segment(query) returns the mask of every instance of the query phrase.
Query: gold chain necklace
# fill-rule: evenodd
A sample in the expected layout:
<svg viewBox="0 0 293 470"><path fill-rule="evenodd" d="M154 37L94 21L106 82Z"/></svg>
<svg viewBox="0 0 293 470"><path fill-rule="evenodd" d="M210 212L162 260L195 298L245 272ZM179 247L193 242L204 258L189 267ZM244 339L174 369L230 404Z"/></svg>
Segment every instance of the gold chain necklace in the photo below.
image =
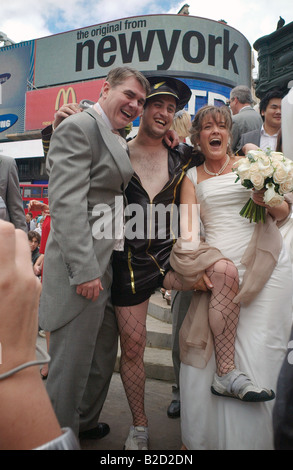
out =
<svg viewBox="0 0 293 470"><path fill-rule="evenodd" d="M207 169L205 161L204 162L203 164L204 170L206 173L212 176L219 176L225 170L228 165L230 161L230 157L231 156L227 155L227 158L224 164L221 168L217 173L214 173L210 171Z"/></svg>

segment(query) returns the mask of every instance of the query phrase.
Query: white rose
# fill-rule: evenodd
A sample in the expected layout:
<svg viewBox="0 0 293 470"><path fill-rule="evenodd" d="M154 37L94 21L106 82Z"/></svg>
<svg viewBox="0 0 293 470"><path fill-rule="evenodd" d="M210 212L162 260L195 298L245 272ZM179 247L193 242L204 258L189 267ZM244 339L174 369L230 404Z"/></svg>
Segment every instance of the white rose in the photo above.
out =
<svg viewBox="0 0 293 470"><path fill-rule="evenodd" d="M240 166L247 163L248 163L249 166L249 164L248 160L245 157L241 158L239 160L235 161L233 165L233 169L238 172L238 170L239 166Z"/></svg>
<svg viewBox="0 0 293 470"><path fill-rule="evenodd" d="M256 163L251 164L250 169L250 174L249 178L255 189L260 190L264 187L264 176L260 170L259 167L258 162L254 162Z"/></svg>
<svg viewBox="0 0 293 470"><path fill-rule="evenodd" d="M248 159L252 159L256 161L257 160L260 158L264 157L266 155L263 151L259 149L260 150L250 150L246 155Z"/></svg>
<svg viewBox="0 0 293 470"><path fill-rule="evenodd" d="M273 183L269 183L265 185L267 189L264 194L264 200L265 204L269 205L270 207L274 207L282 203L284 199L284 196L282 196L275 191L275 187Z"/></svg>
<svg viewBox="0 0 293 470"><path fill-rule="evenodd" d="M235 163L232 165L237 168L239 165L244 163L247 162L247 158L245 157L241 157L243 158L239 158L236 162L235 160Z"/></svg>
<svg viewBox="0 0 293 470"><path fill-rule="evenodd" d="M274 169L271 163L271 162L270 158L266 155L262 156L264 157L259 158L257 162L259 169L262 174L264 178L271 177L273 174Z"/></svg>
<svg viewBox="0 0 293 470"><path fill-rule="evenodd" d="M273 179L275 183L280 184L285 182L287 178L287 176L289 172L289 167L285 165L280 161L276 163L275 170L273 174Z"/></svg>
<svg viewBox="0 0 293 470"><path fill-rule="evenodd" d="M241 182L241 184L244 180L245 179L249 179L250 171L250 163L247 158L243 158L236 162L237 168L237 173L240 178Z"/></svg>
<svg viewBox="0 0 293 470"><path fill-rule="evenodd" d="M293 181L292 179L288 179L290 180L287 180L283 183L280 184L279 189L280 193L282 194L286 194L293 191Z"/></svg>
<svg viewBox="0 0 293 470"><path fill-rule="evenodd" d="M293 161L288 159L287 158L284 162L284 164L286 167L287 169L288 167L288 174L292 174L293 176Z"/></svg>
<svg viewBox="0 0 293 470"><path fill-rule="evenodd" d="M289 169L286 180L282 183L280 184L279 189L280 193L285 194L293 191L293 165L292 168Z"/></svg>
<svg viewBox="0 0 293 470"><path fill-rule="evenodd" d="M282 152L280 152L272 151L270 154L271 159L273 160L282 161L284 160L284 156Z"/></svg>

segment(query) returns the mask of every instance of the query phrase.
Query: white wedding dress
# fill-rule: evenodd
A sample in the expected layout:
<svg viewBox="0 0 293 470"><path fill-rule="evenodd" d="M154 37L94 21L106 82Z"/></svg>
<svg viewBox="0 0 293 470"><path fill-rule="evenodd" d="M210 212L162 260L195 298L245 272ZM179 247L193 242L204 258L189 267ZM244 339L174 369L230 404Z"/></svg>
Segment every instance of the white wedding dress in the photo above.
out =
<svg viewBox="0 0 293 470"><path fill-rule="evenodd" d="M188 450L262 450L273 449L272 412L274 400L263 403L247 403L236 399L214 396L210 390L215 370L215 360L213 355L204 370L181 364L180 379L181 413L182 441ZM255 299L249 306L241 306L237 335L235 360L237 368L244 372L257 384L275 391L279 371L286 353L292 322L292 272L290 259L284 247L283 247L276 267L270 279ZM240 182L235 183L236 175L231 173L208 179L196 185L196 167L188 170L188 176L194 183L196 187L197 200L200 205L202 218L207 243L220 249L224 255L232 260L239 269L240 283L245 269L240 260L251 238L255 224L240 216L239 212L250 196L250 192L242 187Z"/></svg>

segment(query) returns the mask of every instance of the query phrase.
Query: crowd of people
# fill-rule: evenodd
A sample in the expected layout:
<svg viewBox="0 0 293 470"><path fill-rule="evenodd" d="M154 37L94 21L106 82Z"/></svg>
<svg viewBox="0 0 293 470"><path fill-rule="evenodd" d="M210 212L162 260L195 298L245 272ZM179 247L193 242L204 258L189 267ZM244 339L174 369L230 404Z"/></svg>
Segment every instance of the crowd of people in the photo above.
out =
<svg viewBox="0 0 293 470"><path fill-rule="evenodd" d="M176 383L173 388L174 396L167 413L170 418L180 417L183 450L261 450L292 448L292 419L288 421L287 410L292 408L292 365L288 364L288 346L292 325L292 241L291 194L277 207L271 207L263 201L264 191L251 191L252 201L266 209L266 223L254 224L238 214L248 197L248 191L239 182L235 184L234 164L251 148L278 149L281 127L281 105L284 94L274 91L264 97L256 111L249 87L238 86L231 90L229 106L205 106L198 110L192 122L185 108L191 96L190 88L180 80L169 76L148 77L129 67L118 67L110 72L105 81L98 101L67 105L58 111L53 125L43 131L43 139L49 177L49 206L36 207L34 200L28 209L45 211L40 225L41 237L28 219L21 228L12 217L4 217L28 233L34 277L42 277L35 285L29 270L22 280L19 274L20 261L27 267L29 251L23 250L23 255L18 259L24 236L10 224L0 222L0 238L11 238L9 250L1 251L1 260L15 267L9 273L24 287L31 284L31 299L7 296L6 312L13 297L14 318L7 320L3 309L0 330L1 340L7 338L8 350L13 348L11 331L22 305L27 323L20 341L27 344L26 355L0 364L0 381L6 385L1 393L1 410L10 399L19 378L25 385L27 394L37 378L33 367L36 363L31 334L38 323L46 333L50 363L43 360L41 374L46 380L46 394L36 385L36 400L44 404L41 417L48 415L49 429L16 441L0 427L0 445L4 448L79 448L78 439L101 439L110 432L109 424L99 422L115 365L119 335L121 348L120 374L133 419L124 446L125 450L146 450L150 449L147 411L145 407L145 374L143 357L146 343L146 321L149 299L156 289L172 292L173 334L173 358ZM140 115L139 130L134 138L125 140L125 128ZM164 223L153 216L159 206L166 208ZM258 250L265 232L267 248ZM1 274L0 288L5 296L5 280ZM28 416L34 399L31 395L26 412ZM22 429L20 425L13 436L21 435Z"/></svg>

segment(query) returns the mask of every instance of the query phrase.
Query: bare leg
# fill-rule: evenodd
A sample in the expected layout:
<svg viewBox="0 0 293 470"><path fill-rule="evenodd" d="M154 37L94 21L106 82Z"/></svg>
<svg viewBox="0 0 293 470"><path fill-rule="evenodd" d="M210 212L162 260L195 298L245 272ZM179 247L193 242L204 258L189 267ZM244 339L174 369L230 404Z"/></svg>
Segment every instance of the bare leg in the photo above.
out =
<svg viewBox="0 0 293 470"><path fill-rule="evenodd" d="M119 306L115 307L120 337L121 352L120 369L121 378L123 383L128 402L132 413L134 426L148 426L148 423L144 407L145 379L145 372L143 359L146 342L146 319L149 300L134 306Z"/></svg>

